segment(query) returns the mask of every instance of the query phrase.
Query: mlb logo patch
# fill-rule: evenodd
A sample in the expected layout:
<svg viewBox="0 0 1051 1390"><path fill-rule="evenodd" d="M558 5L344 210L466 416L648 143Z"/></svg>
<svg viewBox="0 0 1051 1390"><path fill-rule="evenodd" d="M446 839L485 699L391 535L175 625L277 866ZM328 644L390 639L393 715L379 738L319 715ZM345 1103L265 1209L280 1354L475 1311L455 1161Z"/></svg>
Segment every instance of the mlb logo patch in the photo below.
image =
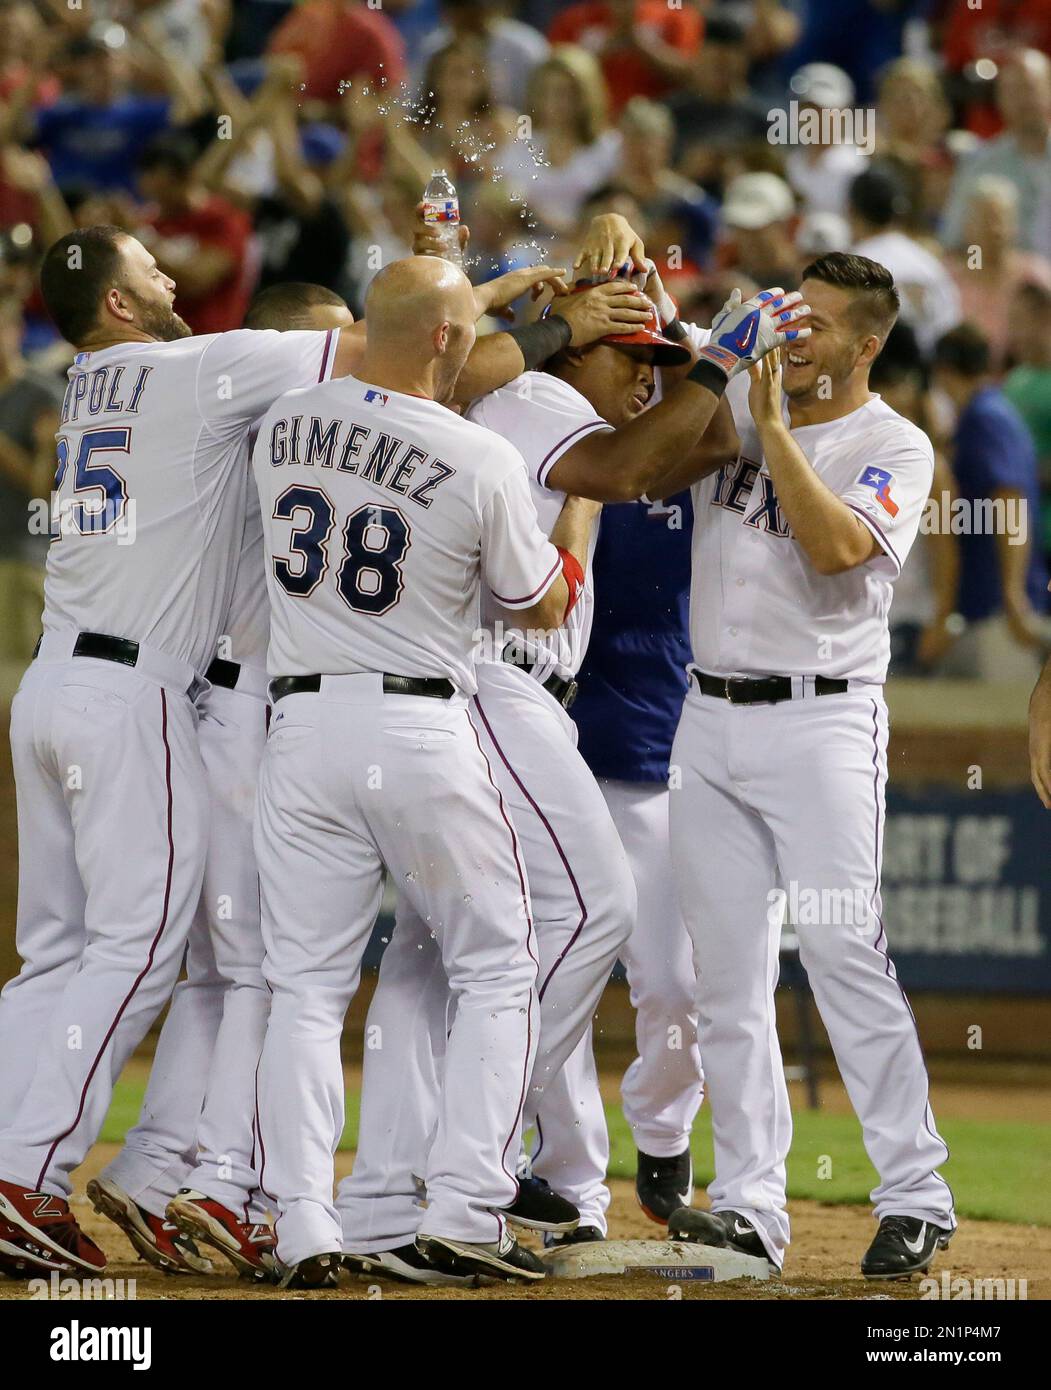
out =
<svg viewBox="0 0 1051 1390"><path fill-rule="evenodd" d="M891 486L894 480L893 475L886 471L874 467L870 467L865 469L859 480L862 485L872 488L875 493L876 499L886 512L892 517L898 514L899 508L891 494Z"/></svg>
<svg viewBox="0 0 1051 1390"><path fill-rule="evenodd" d="M388 395L376 389L370 389L366 391L364 398L366 403L375 403L385 407L389 400Z"/></svg>

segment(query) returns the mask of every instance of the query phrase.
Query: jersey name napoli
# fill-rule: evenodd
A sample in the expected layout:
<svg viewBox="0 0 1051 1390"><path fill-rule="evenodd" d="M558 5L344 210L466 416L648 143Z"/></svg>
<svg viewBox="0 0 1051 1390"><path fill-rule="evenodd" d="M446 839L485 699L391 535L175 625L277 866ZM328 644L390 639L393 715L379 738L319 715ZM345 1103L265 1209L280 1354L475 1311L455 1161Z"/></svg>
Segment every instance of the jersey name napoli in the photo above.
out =
<svg viewBox="0 0 1051 1390"><path fill-rule="evenodd" d="M78 354L71 366L58 437L53 526L45 582L44 631L89 631L141 641L202 671L211 660L227 612L245 519L249 427L284 390L328 378L339 333L239 331L166 343L130 343Z"/></svg>
<svg viewBox="0 0 1051 1390"><path fill-rule="evenodd" d="M792 436L826 486L846 503L883 549L864 565L839 575L822 576L811 566L782 513L747 404L749 377L742 374L726 391L741 444L739 458L695 485L690 631L693 660L700 670L718 675L822 675L880 684L885 678L889 655L888 619L894 582L915 539L933 476L933 450L927 435L876 397L839 420L792 429Z"/></svg>
<svg viewBox="0 0 1051 1390"><path fill-rule="evenodd" d="M450 679L465 694L475 691L473 664L479 636L479 599L483 585L509 610L535 605L562 571L559 555L539 528L521 455L499 436L427 399L377 388L350 377L282 397L262 422L251 460L261 503L271 621L268 667L271 676L371 672Z"/></svg>
<svg viewBox="0 0 1051 1390"><path fill-rule="evenodd" d="M566 451L596 431L612 429L580 392L565 382L544 372L529 372L473 403L466 417L496 432L515 446L525 459L533 501L543 533L549 536L561 513L567 494L547 487L548 475ZM538 678L544 679L552 671L566 678L575 676L584 660L594 612L593 562L598 526L592 528L583 589L565 624L541 640L533 639L528 646L529 654L536 656ZM518 630L510 613L493 598L483 602L483 622L492 632L509 636ZM500 660L500 652L492 651L492 658Z"/></svg>

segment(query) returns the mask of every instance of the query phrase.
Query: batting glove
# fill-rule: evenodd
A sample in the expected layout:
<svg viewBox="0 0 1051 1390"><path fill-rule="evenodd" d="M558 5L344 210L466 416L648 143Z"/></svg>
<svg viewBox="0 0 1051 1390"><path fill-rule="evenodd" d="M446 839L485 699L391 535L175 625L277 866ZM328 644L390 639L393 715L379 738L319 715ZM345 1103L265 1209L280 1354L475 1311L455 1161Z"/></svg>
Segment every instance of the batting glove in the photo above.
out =
<svg viewBox="0 0 1051 1390"><path fill-rule="evenodd" d="M793 327L797 322L809 316L811 307L803 302L800 292L787 293L779 287L762 291L743 303L740 290L736 288L713 321L710 342L700 350L698 361L707 361L720 369L730 379L749 368L774 348L788 341L801 341L811 335L811 329Z"/></svg>
<svg viewBox="0 0 1051 1390"><path fill-rule="evenodd" d="M643 291L654 304L658 312L662 329L677 319L678 311L676 304L664 287L654 261L648 257L645 262L646 270L634 273L631 278L636 287Z"/></svg>

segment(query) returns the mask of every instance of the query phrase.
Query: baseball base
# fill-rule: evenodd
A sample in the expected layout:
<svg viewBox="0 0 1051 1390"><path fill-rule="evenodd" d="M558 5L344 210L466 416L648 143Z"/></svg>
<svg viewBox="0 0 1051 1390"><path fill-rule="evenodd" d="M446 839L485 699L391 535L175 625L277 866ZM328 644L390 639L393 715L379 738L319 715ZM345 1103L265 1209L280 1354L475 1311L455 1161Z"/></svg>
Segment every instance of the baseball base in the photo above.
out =
<svg viewBox="0 0 1051 1390"><path fill-rule="evenodd" d="M717 1282L745 1277L763 1280L769 1279L770 1267L766 1260L727 1249L680 1241L632 1240L613 1240L599 1243L576 1245L544 1252L542 1257L552 1277L570 1279L630 1273L644 1273L675 1282L690 1280Z"/></svg>

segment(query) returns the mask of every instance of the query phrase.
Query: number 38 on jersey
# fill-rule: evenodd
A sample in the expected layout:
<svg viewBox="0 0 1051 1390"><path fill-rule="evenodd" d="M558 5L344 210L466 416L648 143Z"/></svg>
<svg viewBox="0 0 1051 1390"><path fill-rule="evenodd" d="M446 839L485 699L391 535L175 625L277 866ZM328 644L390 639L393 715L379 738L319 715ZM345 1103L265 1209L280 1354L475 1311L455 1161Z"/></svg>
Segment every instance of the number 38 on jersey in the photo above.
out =
<svg viewBox="0 0 1051 1390"><path fill-rule="evenodd" d="M333 582L341 600L356 613L380 616L397 605L404 587L402 564L411 543L411 526L397 507L366 503L350 513L337 537L335 505L322 487L298 483L287 488L274 502L273 519L290 523L286 555L273 555L273 571L278 582L292 597L307 598L323 583Z"/></svg>

